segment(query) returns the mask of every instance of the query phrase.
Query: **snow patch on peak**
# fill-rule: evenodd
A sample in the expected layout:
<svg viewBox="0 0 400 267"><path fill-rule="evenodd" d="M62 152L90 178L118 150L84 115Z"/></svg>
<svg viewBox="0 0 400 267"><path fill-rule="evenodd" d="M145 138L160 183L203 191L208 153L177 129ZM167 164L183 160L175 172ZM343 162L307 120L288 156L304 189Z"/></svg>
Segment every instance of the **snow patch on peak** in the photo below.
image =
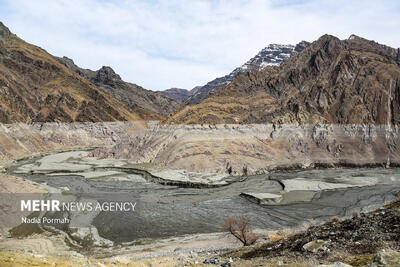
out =
<svg viewBox="0 0 400 267"><path fill-rule="evenodd" d="M209 97L216 91L232 82L238 75L245 73L254 73L264 69L268 66L274 67L278 66L287 60L292 56L303 50L303 49L310 44L304 40L295 46L294 45L276 44L270 44L264 48L251 59L241 66L235 69L229 74L215 79L203 86L199 87L192 91L188 98L183 102L186 104L196 104Z"/></svg>

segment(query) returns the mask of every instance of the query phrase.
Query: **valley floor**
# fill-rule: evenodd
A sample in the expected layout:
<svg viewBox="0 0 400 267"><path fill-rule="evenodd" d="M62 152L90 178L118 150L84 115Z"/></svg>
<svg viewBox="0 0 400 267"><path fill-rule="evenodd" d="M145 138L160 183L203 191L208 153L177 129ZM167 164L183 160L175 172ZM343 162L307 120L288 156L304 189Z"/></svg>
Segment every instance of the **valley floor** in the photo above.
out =
<svg viewBox="0 0 400 267"><path fill-rule="evenodd" d="M230 168L233 177L241 175L244 170L250 174L269 172L269 168L313 167L317 159L331 168L339 164L354 166L395 166L400 163L397 128L353 126L310 126L304 127L292 126L275 130L272 126L223 126L219 128L196 126L171 128L154 126L149 128L133 123L98 123L94 124L77 124L9 125L0 127L0 161L4 164L0 176L0 195L7 198L19 192L42 193L55 189L50 183L35 182L5 173L12 161L48 152L102 146L90 155L104 157L101 162L108 162L108 157L127 158L146 167L149 162L163 168L170 166L173 171L180 170L179 176L188 173L213 173L221 178ZM188 235L183 235L150 241L128 247L118 247L110 250L87 251L72 249L66 236L40 231L26 236L10 237L7 232L11 227L2 227L0 245L0 266L197 266L201 266L204 259L218 258L222 263L233 257L233 266L311 266L339 261L356 266L362 266L383 260L389 255L397 267L399 256L391 250L383 256L378 253L380 249L399 250L399 205L395 203L382 209L349 219L349 210L344 215L348 219L299 229L290 228L278 231L258 231L261 238L258 244L248 248L241 248L239 243L225 233ZM33 162L21 175L30 175L36 172L38 181L50 173L39 173L54 166L54 161ZM284 184L287 189L301 185L312 191L315 186L330 190L331 183L341 187L345 184L330 178L329 183L318 183L311 185L305 181L291 183L289 178ZM343 187L343 193L363 188L372 189L376 183L364 175L352 175L354 189ZM388 186L369 199L383 204L393 199L396 188ZM305 251L302 245L316 240L330 241L328 246L314 253ZM107 175L93 176L95 163L86 174L85 179L105 179L99 182L114 182ZM188 188L183 188L174 196L183 201ZM64 167L77 162L70 158L65 158ZM324 207L318 209L328 217L326 210L330 206L327 201ZM270 191L280 184L269 180ZM203 184L210 182L209 176L199 178ZM385 170L386 176L397 182L398 174L387 175ZM343 200L351 199L354 194L343 194ZM357 201L357 205L364 205L364 196ZM252 186L250 181L242 181L241 185ZM199 195L196 200L209 203ZM165 198L168 202L173 198L166 193ZM165 186L158 181L154 188ZM7 216L0 216L0 220L11 219ZM16 201L12 198L8 198L8 204ZM251 203L239 197L241 203ZM157 170L154 174L163 175L162 171ZM0 212L10 213L7 207ZM117 183L125 183L119 176ZM260 184L255 184L253 188L261 188ZM273 162L268 160L277 155ZM240 191L233 191L238 197ZM6 225L5 221L0 221L2 226ZM133 175L131 179L140 179ZM55 175L52 180L57 183ZM49 156L53 161L55 156ZM103 170L103 174L110 171ZM112 159L117 162L122 160Z"/></svg>
<svg viewBox="0 0 400 267"><path fill-rule="evenodd" d="M227 262L230 256L234 259L232 266L314 266L340 261L353 266L365 266L376 261L394 261L396 265L400 259L399 254L389 249L399 250L400 246L399 240L400 230L398 223L400 219L400 203L396 201L380 209L351 218L335 221L320 225L309 225L299 228L265 232L257 232L261 238L258 244L244 249L235 239L225 233L213 234L191 235L162 239L115 250L105 254L100 250L95 254L84 252L80 253L68 246L62 236L44 232L35 234L22 238L8 238L4 235L0 243L0 266L166 266L208 266L201 263L206 259L212 259L216 258L221 262ZM42 192L49 188L6 174L1 174L1 193L32 192ZM303 245L316 240L329 240L330 244L314 253L304 250ZM383 248L385 252L378 253Z"/></svg>

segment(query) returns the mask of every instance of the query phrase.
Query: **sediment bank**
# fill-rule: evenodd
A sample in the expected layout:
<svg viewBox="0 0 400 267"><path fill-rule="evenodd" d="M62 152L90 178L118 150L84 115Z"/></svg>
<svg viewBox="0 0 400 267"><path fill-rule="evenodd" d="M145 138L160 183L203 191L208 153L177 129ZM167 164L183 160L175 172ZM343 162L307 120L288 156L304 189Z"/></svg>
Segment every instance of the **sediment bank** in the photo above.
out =
<svg viewBox="0 0 400 267"><path fill-rule="evenodd" d="M144 131L139 132L127 140L122 139L111 147L94 149L92 156L123 158L136 163L151 163L164 168L177 169L202 173L227 173L231 175L244 175L261 174L273 170L289 170L309 168L348 167L387 167L400 166L400 135L398 126L346 125L323 125L319 126L309 125L283 125L279 126L269 125L227 125L207 126L196 125L192 126L154 126Z"/></svg>

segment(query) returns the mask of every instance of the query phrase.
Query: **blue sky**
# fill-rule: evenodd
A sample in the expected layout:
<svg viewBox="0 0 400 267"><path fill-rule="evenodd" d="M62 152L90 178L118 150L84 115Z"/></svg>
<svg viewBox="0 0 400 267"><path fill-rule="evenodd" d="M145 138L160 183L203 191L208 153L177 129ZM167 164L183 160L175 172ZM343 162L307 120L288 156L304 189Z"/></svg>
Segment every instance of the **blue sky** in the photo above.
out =
<svg viewBox="0 0 400 267"><path fill-rule="evenodd" d="M353 33L395 47L400 47L400 1L314 0L172 0L159 1L91 0L0 0L0 20L22 39L39 46L56 56L67 56L73 59L77 65L95 70L104 65L110 66L126 80L140 85L148 89L159 90L174 87L190 89L198 85L202 85L216 77L227 74L236 67L241 65L269 43L295 44L302 40L313 41L327 32L342 39L349 37Z"/></svg>

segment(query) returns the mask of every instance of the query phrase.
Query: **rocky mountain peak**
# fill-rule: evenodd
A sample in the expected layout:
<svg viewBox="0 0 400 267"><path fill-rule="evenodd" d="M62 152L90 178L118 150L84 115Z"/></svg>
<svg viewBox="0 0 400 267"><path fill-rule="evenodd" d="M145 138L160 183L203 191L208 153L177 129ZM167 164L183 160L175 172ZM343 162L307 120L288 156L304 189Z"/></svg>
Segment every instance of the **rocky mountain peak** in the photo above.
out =
<svg viewBox="0 0 400 267"><path fill-rule="evenodd" d="M345 40L347 45L352 49L357 50L361 52L366 52L375 53L384 56L389 60L394 60L398 62L400 65L399 50L376 42L375 41L366 39L353 34L346 40Z"/></svg>
<svg viewBox="0 0 400 267"><path fill-rule="evenodd" d="M294 50L294 46L292 45L275 44L271 44L261 50L256 56L252 58L241 67L241 69L245 70L249 68L252 69L252 65L258 67L258 70L266 67L267 66L278 66L288 58L290 57Z"/></svg>
<svg viewBox="0 0 400 267"><path fill-rule="evenodd" d="M297 53L301 52L304 49L310 44L309 42L302 40L304 41L302 41L297 44L296 45L294 49Z"/></svg>
<svg viewBox="0 0 400 267"><path fill-rule="evenodd" d="M347 40L351 40L359 42L370 43L374 43L378 44L375 41L369 40L365 38L359 36L355 34L351 34Z"/></svg>
<svg viewBox="0 0 400 267"><path fill-rule="evenodd" d="M245 73L255 73L269 66L278 66L294 55L298 54L311 43L303 41L296 45L296 46L288 44L270 44L264 48L251 59L241 66L235 69L229 74L225 76L217 78L202 86L194 88L184 103L190 105L199 103L214 94L215 92L231 83L238 75Z"/></svg>
<svg viewBox="0 0 400 267"><path fill-rule="evenodd" d="M160 119L161 116L165 116L169 114L179 106L179 103L170 98L165 96L159 92L154 92L143 88L135 84L123 81L119 75L109 66L104 66L96 71L81 68L74 64L72 60L67 57L59 58L55 57L59 62L71 70L93 83L101 89L109 93L127 105L132 110L138 113L142 118L153 119Z"/></svg>
<svg viewBox="0 0 400 267"><path fill-rule="evenodd" d="M63 56L62 59L59 60L59 62L60 62L66 66L66 67L71 68L74 66L76 66L73 60L72 59L65 56Z"/></svg>
<svg viewBox="0 0 400 267"><path fill-rule="evenodd" d="M352 40L355 39L360 38L360 37L354 34L351 34L348 39L348 40Z"/></svg>
<svg viewBox="0 0 400 267"><path fill-rule="evenodd" d="M373 40L370 40L359 36L354 34L351 34L348 39L344 41L350 42L354 44L356 43L361 44L373 44L377 45L384 46L384 45L378 43Z"/></svg>
<svg viewBox="0 0 400 267"><path fill-rule="evenodd" d="M327 35L324 35L316 41L317 46L319 46L319 48L328 53L331 53L337 50L338 49L343 49L344 47L343 42L338 38L334 36L326 34Z"/></svg>
<svg viewBox="0 0 400 267"><path fill-rule="evenodd" d="M341 40L335 36L327 34L324 35L317 39L314 43L319 44L325 44L323 45L330 44L341 43Z"/></svg>
<svg viewBox="0 0 400 267"><path fill-rule="evenodd" d="M5 42L6 40L11 34L10 30L0 21L0 41Z"/></svg>
<svg viewBox="0 0 400 267"><path fill-rule="evenodd" d="M117 74L115 72L111 67L108 66L104 66L98 70L96 76L95 81L98 82L110 85L114 84L116 81L120 81L121 79L121 77Z"/></svg>

